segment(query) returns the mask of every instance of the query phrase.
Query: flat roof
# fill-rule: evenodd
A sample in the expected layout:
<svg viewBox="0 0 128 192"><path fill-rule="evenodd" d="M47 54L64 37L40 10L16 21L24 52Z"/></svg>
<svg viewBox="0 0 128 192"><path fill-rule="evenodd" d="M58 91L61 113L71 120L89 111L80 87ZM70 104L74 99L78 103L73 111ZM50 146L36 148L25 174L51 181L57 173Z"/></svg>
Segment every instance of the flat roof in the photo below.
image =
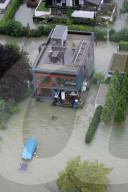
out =
<svg viewBox="0 0 128 192"><path fill-rule="evenodd" d="M85 0L88 2L96 5L100 5L101 1L102 0Z"/></svg>
<svg viewBox="0 0 128 192"><path fill-rule="evenodd" d="M62 39L63 36L65 31L67 31L67 26L57 25L56 26L51 36L51 38L58 39Z"/></svg>
<svg viewBox="0 0 128 192"><path fill-rule="evenodd" d="M70 74L68 73L75 75L77 74L80 66L83 61L85 54L86 51L92 36L91 37L92 33L86 32L80 32L72 31L68 31L67 41L66 42L66 46L63 48L53 48L52 46L52 42L50 38L52 35L52 33L49 37L47 41L48 43L43 48L37 58L33 67L34 70L38 72L53 73ZM52 53L54 53L54 51L59 53L59 59L56 61L51 60L50 55L52 49ZM72 44L75 43L75 50L72 49ZM52 54L55 55L57 54Z"/></svg>
<svg viewBox="0 0 128 192"><path fill-rule="evenodd" d="M117 69L120 71L118 72L124 73L128 68L128 54L126 53L113 53L110 63L108 70L108 73L110 73L114 72L115 69Z"/></svg>
<svg viewBox="0 0 128 192"><path fill-rule="evenodd" d="M82 18L94 19L95 13L92 11L87 11L75 10L72 14L71 16L73 17Z"/></svg>
<svg viewBox="0 0 128 192"><path fill-rule="evenodd" d="M103 106L105 104L107 92L108 92L108 85L106 84L100 84L100 85L97 95L95 102L95 105L102 105Z"/></svg>

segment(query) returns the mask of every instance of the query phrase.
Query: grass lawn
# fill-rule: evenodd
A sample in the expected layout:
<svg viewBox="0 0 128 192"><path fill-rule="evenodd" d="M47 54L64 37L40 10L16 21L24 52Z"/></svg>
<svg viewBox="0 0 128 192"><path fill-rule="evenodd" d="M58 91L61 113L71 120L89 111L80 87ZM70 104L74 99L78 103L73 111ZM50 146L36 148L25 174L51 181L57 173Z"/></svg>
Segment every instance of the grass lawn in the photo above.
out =
<svg viewBox="0 0 128 192"><path fill-rule="evenodd" d="M39 6L38 7L37 11L44 11L49 12L49 8L46 8L45 6L45 2L41 2Z"/></svg>
<svg viewBox="0 0 128 192"><path fill-rule="evenodd" d="M116 68L120 71L126 71L128 68L128 55L126 55L114 54L113 62L110 70L112 70L112 71L116 69Z"/></svg>

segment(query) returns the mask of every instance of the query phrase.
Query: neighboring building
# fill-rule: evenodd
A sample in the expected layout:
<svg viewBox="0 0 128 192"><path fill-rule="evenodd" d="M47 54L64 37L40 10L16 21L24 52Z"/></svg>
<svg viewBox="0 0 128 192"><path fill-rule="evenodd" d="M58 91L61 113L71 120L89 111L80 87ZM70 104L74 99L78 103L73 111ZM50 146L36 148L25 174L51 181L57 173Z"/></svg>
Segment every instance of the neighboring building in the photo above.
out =
<svg viewBox="0 0 128 192"><path fill-rule="evenodd" d="M46 0L46 7L51 8L57 9L60 10L68 9L68 7L70 7L74 9L75 10L80 10L93 11L97 11L100 5L103 1L104 0Z"/></svg>
<svg viewBox="0 0 128 192"><path fill-rule="evenodd" d="M94 61L94 33L88 32L68 31L66 26L61 26L57 25L55 29L51 31L45 44L41 49L39 54L33 66L33 78L35 97L43 99L54 100L59 95L62 100L70 95L78 95L81 91L81 87L83 82L87 81L91 71Z"/></svg>
<svg viewBox="0 0 128 192"><path fill-rule="evenodd" d="M106 84L100 84L100 85L97 95L95 102L95 107L96 109L99 105L104 106L106 100L106 96L108 92L108 85Z"/></svg>
<svg viewBox="0 0 128 192"><path fill-rule="evenodd" d="M128 54L126 53L113 53L109 66L107 74L107 77L111 77L113 72L114 72L115 69L118 69L121 74L123 74L127 71L125 70L128 70Z"/></svg>

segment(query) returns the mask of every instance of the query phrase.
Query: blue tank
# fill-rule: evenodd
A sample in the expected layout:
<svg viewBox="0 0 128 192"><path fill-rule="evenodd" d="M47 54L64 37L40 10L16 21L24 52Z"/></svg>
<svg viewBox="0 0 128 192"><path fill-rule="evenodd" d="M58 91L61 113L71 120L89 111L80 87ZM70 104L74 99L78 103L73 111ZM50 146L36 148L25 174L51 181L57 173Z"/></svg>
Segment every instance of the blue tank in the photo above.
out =
<svg viewBox="0 0 128 192"><path fill-rule="evenodd" d="M22 155L22 159L28 160L31 159L36 147L36 142L34 138L32 138L29 140L28 141L25 145Z"/></svg>

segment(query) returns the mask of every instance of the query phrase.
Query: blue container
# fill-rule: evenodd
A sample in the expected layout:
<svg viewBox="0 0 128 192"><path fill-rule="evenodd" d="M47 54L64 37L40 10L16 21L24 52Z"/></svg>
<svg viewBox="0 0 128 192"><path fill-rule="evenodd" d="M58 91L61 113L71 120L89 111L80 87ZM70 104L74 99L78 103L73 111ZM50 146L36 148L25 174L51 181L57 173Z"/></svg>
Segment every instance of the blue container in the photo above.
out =
<svg viewBox="0 0 128 192"><path fill-rule="evenodd" d="M25 146L22 154L22 158L26 160L31 159L36 147L36 142L34 138L31 138L26 144Z"/></svg>

